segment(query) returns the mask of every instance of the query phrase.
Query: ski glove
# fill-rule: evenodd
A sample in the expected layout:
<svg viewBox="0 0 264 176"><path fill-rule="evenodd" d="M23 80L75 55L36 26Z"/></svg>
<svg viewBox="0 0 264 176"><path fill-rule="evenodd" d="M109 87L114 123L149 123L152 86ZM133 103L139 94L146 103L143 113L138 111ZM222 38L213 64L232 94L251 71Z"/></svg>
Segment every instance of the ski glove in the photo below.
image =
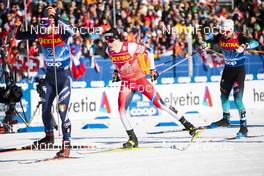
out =
<svg viewBox="0 0 264 176"><path fill-rule="evenodd" d="M121 79L120 78L117 70L114 70L113 75L112 82L119 82Z"/></svg>
<svg viewBox="0 0 264 176"><path fill-rule="evenodd" d="M159 75L156 69L151 69L150 72L151 78L151 82L155 81L155 79L156 81Z"/></svg>

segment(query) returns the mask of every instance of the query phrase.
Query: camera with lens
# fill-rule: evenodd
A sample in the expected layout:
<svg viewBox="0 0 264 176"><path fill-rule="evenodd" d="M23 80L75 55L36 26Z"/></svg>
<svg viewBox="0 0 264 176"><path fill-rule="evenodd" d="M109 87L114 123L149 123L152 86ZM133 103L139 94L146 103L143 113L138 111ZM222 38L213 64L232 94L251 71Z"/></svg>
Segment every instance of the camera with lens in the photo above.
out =
<svg viewBox="0 0 264 176"><path fill-rule="evenodd" d="M11 84L6 87L7 88L1 87L0 90L0 103L2 103L7 104L20 102L20 101L22 97L22 88L18 86L15 84Z"/></svg>
<svg viewBox="0 0 264 176"><path fill-rule="evenodd" d="M7 63L5 63L5 59L3 58L7 57L7 53L3 47L0 47L0 57L2 61L2 73L5 77L5 79L6 87L0 87L0 103L2 103L7 104L20 102L20 101L22 97L22 88L16 85L16 83L13 79L13 77L11 71L8 72L6 69L6 67ZM1 77L2 79L2 76Z"/></svg>
<svg viewBox="0 0 264 176"><path fill-rule="evenodd" d="M0 103L4 103L7 108L5 112L6 115L0 128L5 132L8 133L12 132L12 125L18 123L18 121L13 119L14 116L17 115L24 121L25 121L25 117L24 119L16 110L16 105L19 101L21 106L21 100L23 95L22 92L22 88L16 85L16 82L15 77L12 73L12 71L10 68L10 64L6 62L5 58L7 57L7 52L4 48L0 47L0 57L1 61L2 71L0 78L4 78L5 86L6 87L0 87Z"/></svg>

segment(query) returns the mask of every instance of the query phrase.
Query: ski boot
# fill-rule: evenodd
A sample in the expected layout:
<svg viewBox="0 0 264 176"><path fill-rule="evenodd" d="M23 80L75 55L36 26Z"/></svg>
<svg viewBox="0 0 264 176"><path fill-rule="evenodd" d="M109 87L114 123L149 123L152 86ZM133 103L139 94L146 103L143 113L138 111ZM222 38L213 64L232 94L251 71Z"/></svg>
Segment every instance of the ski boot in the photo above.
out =
<svg viewBox="0 0 264 176"><path fill-rule="evenodd" d="M187 130L191 136L194 136L196 134L196 130L194 126L182 116L179 120L181 123L185 128L186 130L187 128ZM174 107L170 106L169 109L175 113L177 116L178 112Z"/></svg>
<svg viewBox="0 0 264 176"><path fill-rule="evenodd" d="M236 138L238 139L247 137L248 130L247 127L246 115L246 111L244 110L240 112L240 129L238 133L236 134Z"/></svg>
<svg viewBox="0 0 264 176"><path fill-rule="evenodd" d="M125 143L123 144L123 148L134 148L138 147L138 141L136 136L133 130L132 128L132 130L128 130L127 133L129 137L129 140Z"/></svg>
<svg viewBox="0 0 264 176"><path fill-rule="evenodd" d="M35 141L33 142L32 149L47 149L52 147L54 143L54 133L51 131L47 132L45 132L46 134L47 135L43 138L37 141Z"/></svg>
<svg viewBox="0 0 264 176"><path fill-rule="evenodd" d="M239 132L236 134L236 138L239 139L247 137L248 130L246 126L241 126Z"/></svg>
<svg viewBox="0 0 264 176"><path fill-rule="evenodd" d="M60 158L65 158L69 157L71 149L71 145L70 141L63 141L62 144L62 149L58 152L56 154L57 157Z"/></svg>
<svg viewBox="0 0 264 176"><path fill-rule="evenodd" d="M230 117L230 113L223 113L223 118L218 121L214 122L209 125L209 128L226 127L230 125L230 119L229 121Z"/></svg>
<svg viewBox="0 0 264 176"><path fill-rule="evenodd" d="M182 124L187 130L191 136L194 136L196 134L196 130L194 126L188 121L183 117L182 116L180 120L179 120Z"/></svg>

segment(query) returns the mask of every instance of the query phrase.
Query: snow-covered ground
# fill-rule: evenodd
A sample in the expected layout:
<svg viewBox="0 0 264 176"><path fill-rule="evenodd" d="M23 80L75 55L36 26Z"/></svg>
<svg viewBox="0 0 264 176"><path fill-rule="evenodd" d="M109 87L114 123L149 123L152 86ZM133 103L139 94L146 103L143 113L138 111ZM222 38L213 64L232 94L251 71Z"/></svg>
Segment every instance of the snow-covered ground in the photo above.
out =
<svg viewBox="0 0 264 176"><path fill-rule="evenodd" d="M146 147L146 148L135 150L105 152L89 154L80 154L81 150L73 150L71 155L83 158L73 159L51 161L29 164L22 164L23 162L35 159L40 159L53 157L57 151L21 151L4 153L0 153L0 176L15 175L21 176L38 175L67 175L112 176L135 176L186 175L191 176L195 175L212 176L217 175L264 176L264 127L250 127L249 132L250 138L237 140L226 140L226 138L234 137L239 128L222 128L205 130L197 140L185 151L179 151L168 147L175 146L179 148L186 146L190 138L187 132L170 133L155 135L146 134L146 130L135 129L138 135L141 147ZM77 145L83 144L90 145L108 147L112 148L121 146L127 139L125 134L122 128L114 130L73 130L72 144ZM22 134L10 134L0 135L0 149L26 145L43 136L43 133L26 133ZM257 125L264 124L264 119L259 117ZM61 138L56 137L56 143L60 144ZM154 147L162 147L160 148L152 148Z"/></svg>

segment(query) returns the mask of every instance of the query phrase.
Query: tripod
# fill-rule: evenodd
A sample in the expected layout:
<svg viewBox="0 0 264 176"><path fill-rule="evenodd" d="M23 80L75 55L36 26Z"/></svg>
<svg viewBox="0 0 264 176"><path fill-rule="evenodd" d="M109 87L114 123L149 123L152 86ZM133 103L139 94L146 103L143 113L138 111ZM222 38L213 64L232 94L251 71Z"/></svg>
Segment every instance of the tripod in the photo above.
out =
<svg viewBox="0 0 264 176"><path fill-rule="evenodd" d="M12 125L16 122L12 120L12 116L17 115L24 122L26 126L29 126L26 120L25 115L24 109L21 101L22 97L22 88L16 85L16 81L11 71L10 64L6 63L5 58L7 55L4 49L5 48L0 47L0 56L2 63L2 75L0 76L0 80L4 77L6 87L1 89L0 99L0 103L4 103L8 108L6 112L5 113L6 115L3 121L3 126L8 126L6 132L10 133L11 131L12 133ZM23 117L16 109L16 103L18 103L19 102L23 113Z"/></svg>

